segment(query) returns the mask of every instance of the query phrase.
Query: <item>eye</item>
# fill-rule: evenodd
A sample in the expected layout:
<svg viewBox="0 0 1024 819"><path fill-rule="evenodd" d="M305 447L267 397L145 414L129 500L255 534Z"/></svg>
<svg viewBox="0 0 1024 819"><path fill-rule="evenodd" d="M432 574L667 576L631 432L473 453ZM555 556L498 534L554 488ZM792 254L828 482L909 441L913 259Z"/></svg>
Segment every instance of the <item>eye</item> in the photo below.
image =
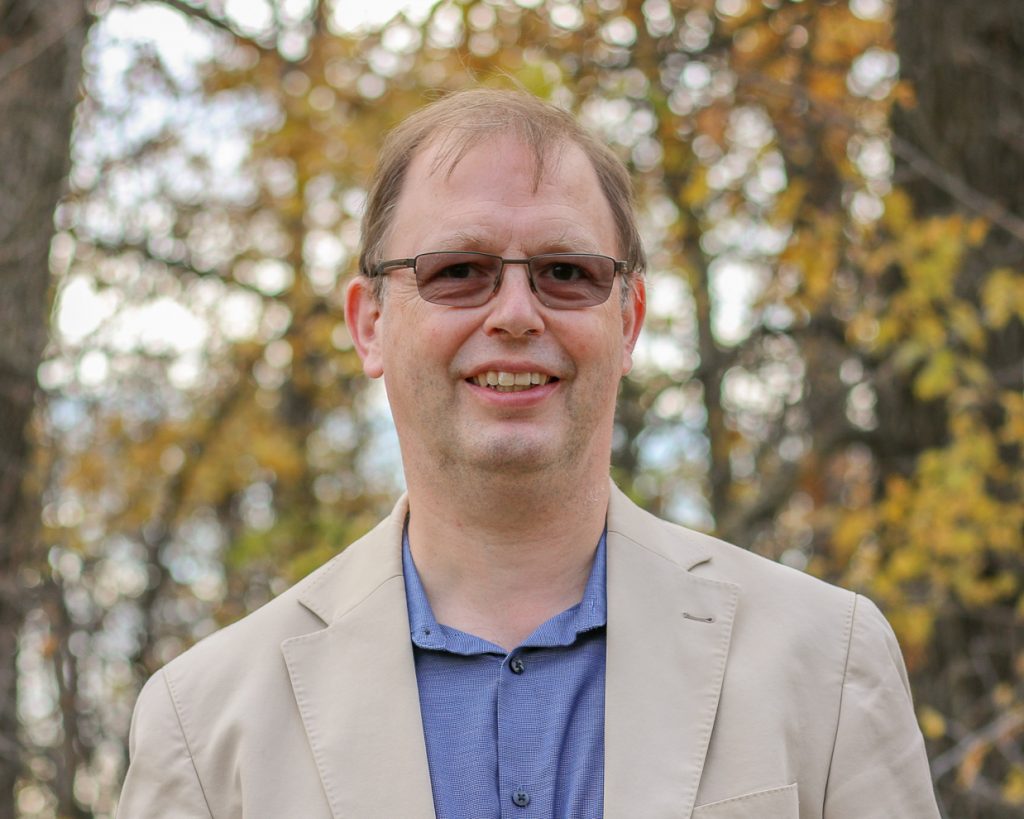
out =
<svg viewBox="0 0 1024 819"><path fill-rule="evenodd" d="M434 278L459 279L465 279L477 274L478 276L479 272L473 265L463 262L445 266L439 270L434 274Z"/></svg>
<svg viewBox="0 0 1024 819"><path fill-rule="evenodd" d="M417 259L417 276L420 283L429 282L465 282L471 280L488 279L492 274L489 269L493 264L490 259L481 255L462 253L439 252L423 254Z"/></svg>
<svg viewBox="0 0 1024 819"><path fill-rule="evenodd" d="M566 282L589 278L587 271L579 265L566 262L559 262L549 266L547 273L550 277L558 281Z"/></svg>
<svg viewBox="0 0 1024 819"><path fill-rule="evenodd" d="M595 279L595 273L588 261L579 257L559 258L555 257L541 260L536 276L538 280L543 280L553 284L569 284L591 282Z"/></svg>

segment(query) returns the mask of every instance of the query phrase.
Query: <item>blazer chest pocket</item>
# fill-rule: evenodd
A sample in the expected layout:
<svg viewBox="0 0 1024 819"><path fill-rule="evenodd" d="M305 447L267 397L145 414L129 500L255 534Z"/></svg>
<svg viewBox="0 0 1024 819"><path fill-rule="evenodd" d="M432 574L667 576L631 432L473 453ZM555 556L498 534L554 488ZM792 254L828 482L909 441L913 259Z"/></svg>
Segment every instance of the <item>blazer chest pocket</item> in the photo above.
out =
<svg viewBox="0 0 1024 819"><path fill-rule="evenodd" d="M797 787L795 783L788 786L760 791L702 805L695 808L692 814L692 819L798 819L799 815Z"/></svg>

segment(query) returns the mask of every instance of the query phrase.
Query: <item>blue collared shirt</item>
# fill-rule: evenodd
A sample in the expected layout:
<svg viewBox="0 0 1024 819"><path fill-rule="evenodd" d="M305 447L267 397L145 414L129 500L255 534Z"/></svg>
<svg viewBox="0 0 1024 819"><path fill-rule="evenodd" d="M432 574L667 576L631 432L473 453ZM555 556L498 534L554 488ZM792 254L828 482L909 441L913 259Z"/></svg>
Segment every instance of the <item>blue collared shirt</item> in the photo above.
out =
<svg viewBox="0 0 1024 819"><path fill-rule="evenodd" d="M581 602L541 624L522 644L509 652L479 637L437 623L414 565L406 534L403 543L403 567L424 732L437 819L547 819L554 817L597 819L603 814L606 584L605 535L601 537Z"/></svg>

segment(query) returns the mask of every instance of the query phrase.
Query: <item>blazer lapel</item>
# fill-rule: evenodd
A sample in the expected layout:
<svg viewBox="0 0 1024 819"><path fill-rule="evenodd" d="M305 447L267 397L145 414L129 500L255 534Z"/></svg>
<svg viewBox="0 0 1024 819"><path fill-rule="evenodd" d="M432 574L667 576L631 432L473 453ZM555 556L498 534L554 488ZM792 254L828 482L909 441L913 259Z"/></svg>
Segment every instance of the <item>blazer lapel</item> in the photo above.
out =
<svg viewBox="0 0 1024 819"><path fill-rule="evenodd" d="M687 819L692 813L716 715L738 596L738 586L698 576L689 570L710 558L702 543L679 528L666 537L666 525L636 508L613 487L608 522L608 609L605 730L605 819L629 819L641 814L647 819Z"/></svg>
<svg viewBox="0 0 1024 819"><path fill-rule="evenodd" d="M282 647L295 698L334 819L359 819L370 816L402 817L406 819L435 819L408 622L400 555L401 533L406 507L403 499L385 522L351 546L305 589L299 601L329 624L326 628L284 641Z"/></svg>
<svg viewBox="0 0 1024 819"><path fill-rule="evenodd" d="M613 486L608 518L608 608L605 736L605 819L688 819L692 813L718 705L739 587L692 574L690 569L710 558L702 544L636 508ZM284 641L282 647L296 701L334 819L359 819L370 816L435 819L409 631L401 563L401 533L408 505L402 500L388 519L311 578L299 601L325 622L325 628Z"/></svg>

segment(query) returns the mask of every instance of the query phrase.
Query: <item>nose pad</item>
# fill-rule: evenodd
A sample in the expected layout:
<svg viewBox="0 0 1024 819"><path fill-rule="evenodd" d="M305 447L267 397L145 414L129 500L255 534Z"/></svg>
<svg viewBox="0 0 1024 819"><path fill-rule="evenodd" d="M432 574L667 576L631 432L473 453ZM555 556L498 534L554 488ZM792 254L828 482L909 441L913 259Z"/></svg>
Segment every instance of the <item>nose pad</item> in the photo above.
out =
<svg viewBox="0 0 1024 819"><path fill-rule="evenodd" d="M496 278L495 285L492 291L492 299L500 298L502 290L508 290L510 286L506 283L506 271L509 267L520 268L525 279L530 292L534 297L538 296L536 287L527 265L523 264L514 263L504 265ZM512 279L518 281L519 277L513 274Z"/></svg>
<svg viewBox="0 0 1024 819"><path fill-rule="evenodd" d="M536 335L544 331L544 322L539 310L541 304L537 297L536 289L526 265L514 265L521 268L526 287L525 292L521 290L520 277L514 274L506 280L504 267L497 277L485 326L487 332L505 332L515 336L526 335Z"/></svg>

